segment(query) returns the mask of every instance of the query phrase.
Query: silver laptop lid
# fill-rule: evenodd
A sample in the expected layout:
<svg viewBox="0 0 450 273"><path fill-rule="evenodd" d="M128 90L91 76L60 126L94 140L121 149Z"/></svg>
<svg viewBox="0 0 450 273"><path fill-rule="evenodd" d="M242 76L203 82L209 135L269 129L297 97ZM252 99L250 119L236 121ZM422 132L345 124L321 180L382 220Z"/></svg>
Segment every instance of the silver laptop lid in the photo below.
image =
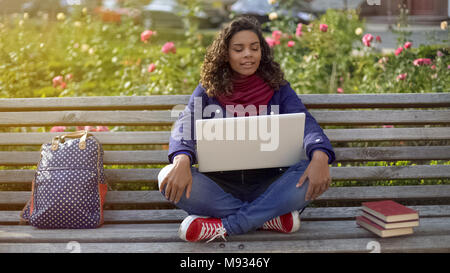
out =
<svg viewBox="0 0 450 273"><path fill-rule="evenodd" d="M305 113L294 113L290 114L270 115L229 118L220 118L196 120L197 156L200 172L222 171L252 169L280 167L285 167L293 165L302 159L306 158L303 148L303 142L305 119Z"/></svg>

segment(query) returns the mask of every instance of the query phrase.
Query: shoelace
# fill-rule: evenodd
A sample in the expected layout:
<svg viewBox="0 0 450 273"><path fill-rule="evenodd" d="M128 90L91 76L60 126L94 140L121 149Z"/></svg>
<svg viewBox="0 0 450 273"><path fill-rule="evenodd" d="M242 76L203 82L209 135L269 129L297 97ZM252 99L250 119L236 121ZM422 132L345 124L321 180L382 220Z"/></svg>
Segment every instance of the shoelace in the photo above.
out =
<svg viewBox="0 0 450 273"><path fill-rule="evenodd" d="M263 226L264 229L273 229L277 230L284 231L283 227L282 226L281 219L280 217L276 217L264 223Z"/></svg>
<svg viewBox="0 0 450 273"><path fill-rule="evenodd" d="M202 227L201 232L199 238L199 240L206 239L210 237L212 237L206 242L208 243L212 241L218 237L222 237L226 242L226 240L225 236L226 232L225 228L220 224L206 223L202 223Z"/></svg>

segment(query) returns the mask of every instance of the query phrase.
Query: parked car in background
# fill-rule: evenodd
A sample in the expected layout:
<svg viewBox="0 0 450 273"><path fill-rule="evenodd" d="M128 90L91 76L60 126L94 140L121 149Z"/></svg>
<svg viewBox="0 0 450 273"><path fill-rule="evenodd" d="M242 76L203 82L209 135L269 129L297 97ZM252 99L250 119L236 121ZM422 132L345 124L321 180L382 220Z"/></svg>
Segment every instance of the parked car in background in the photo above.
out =
<svg viewBox="0 0 450 273"><path fill-rule="evenodd" d="M94 13L101 17L102 21L107 22L120 22L124 16L130 17L137 22L141 20L141 10L134 8L124 8L120 7L118 0L103 0L100 7L99 6L94 9Z"/></svg>
<svg viewBox="0 0 450 273"><path fill-rule="evenodd" d="M267 0L238 0L230 7L230 11L236 15L250 15L255 17L262 23L269 21L268 14L272 11L273 7ZM299 22L307 24L318 17L318 13L313 10L310 6L310 1L296 1L292 10L281 10L281 15L286 15L290 14L291 16L296 18ZM277 5L276 3L273 5Z"/></svg>
<svg viewBox="0 0 450 273"><path fill-rule="evenodd" d="M21 11L27 13L31 16L34 16L38 14L38 12L45 13L52 15L54 15L60 12L67 13L72 12L73 6L80 5L86 6L89 2L85 0L44 0L46 1L38 0L30 0L32 1L27 1L22 4Z"/></svg>
<svg viewBox="0 0 450 273"><path fill-rule="evenodd" d="M188 11L175 0L152 0L151 3L142 8L142 18L145 26L155 28L163 27L172 28L182 28L183 24L181 14L186 14ZM226 15L221 10L216 8L209 2L202 2L202 10L196 13L196 18L198 21L200 28L216 28L226 19Z"/></svg>

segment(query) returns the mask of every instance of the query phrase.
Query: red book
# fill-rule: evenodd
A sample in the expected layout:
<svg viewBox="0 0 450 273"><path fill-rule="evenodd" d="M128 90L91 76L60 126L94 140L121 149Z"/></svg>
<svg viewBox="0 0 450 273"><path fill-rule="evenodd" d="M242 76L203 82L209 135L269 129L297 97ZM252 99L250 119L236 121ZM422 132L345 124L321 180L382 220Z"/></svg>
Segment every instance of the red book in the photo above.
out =
<svg viewBox="0 0 450 273"><path fill-rule="evenodd" d="M413 220L418 220L419 216L417 211L410 208L404 206L398 203L391 200L382 200L384 201L364 202L362 204L362 209L367 212L381 219L385 222L393 222Z"/></svg>
<svg viewBox="0 0 450 273"><path fill-rule="evenodd" d="M413 229L412 227L408 227L391 229L386 229L380 226L369 220L363 216L357 216L356 219L357 224L381 237L391 237L395 236L411 234L413 233Z"/></svg>
<svg viewBox="0 0 450 273"><path fill-rule="evenodd" d="M414 227L419 225L419 220L413 220L394 222L385 222L371 214L368 213L364 211L363 210L362 214L365 218L386 229L400 228L407 227Z"/></svg>

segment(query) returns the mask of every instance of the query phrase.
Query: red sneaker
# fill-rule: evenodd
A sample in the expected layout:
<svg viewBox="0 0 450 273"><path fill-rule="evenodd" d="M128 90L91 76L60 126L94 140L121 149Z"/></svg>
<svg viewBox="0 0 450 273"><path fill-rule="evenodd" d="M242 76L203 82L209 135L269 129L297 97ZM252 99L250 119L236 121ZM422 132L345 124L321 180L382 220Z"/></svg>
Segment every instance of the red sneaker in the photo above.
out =
<svg viewBox="0 0 450 273"><path fill-rule="evenodd" d="M291 212L274 218L268 221L263 224L262 230L268 230L281 232L286 233L292 233L298 231L300 227L300 221L299 212L296 210Z"/></svg>
<svg viewBox="0 0 450 273"><path fill-rule="evenodd" d="M217 218L213 218L194 215L190 215L183 220L178 231L180 238L186 241L195 242L203 240L208 240L207 242L211 241L218 237L222 237L225 241L226 231L221 220Z"/></svg>

